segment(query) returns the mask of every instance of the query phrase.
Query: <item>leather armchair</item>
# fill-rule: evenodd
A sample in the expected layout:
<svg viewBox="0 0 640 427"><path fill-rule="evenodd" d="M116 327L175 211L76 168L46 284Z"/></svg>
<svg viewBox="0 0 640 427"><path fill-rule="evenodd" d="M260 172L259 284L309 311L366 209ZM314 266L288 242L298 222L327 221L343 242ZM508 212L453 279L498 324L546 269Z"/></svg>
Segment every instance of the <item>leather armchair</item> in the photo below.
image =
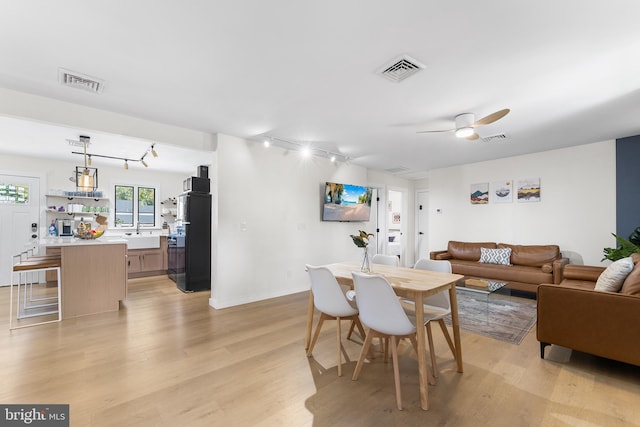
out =
<svg viewBox="0 0 640 427"><path fill-rule="evenodd" d="M595 291L594 287L599 275L604 271L604 267L574 265L565 265L563 282L559 285L545 284L539 286L537 292L537 338L540 343L540 354L543 359L545 347L551 344L555 344L575 350L640 366L640 328L638 322L640 315L640 295L632 294ZM640 264L636 260L634 271L640 269Z"/></svg>

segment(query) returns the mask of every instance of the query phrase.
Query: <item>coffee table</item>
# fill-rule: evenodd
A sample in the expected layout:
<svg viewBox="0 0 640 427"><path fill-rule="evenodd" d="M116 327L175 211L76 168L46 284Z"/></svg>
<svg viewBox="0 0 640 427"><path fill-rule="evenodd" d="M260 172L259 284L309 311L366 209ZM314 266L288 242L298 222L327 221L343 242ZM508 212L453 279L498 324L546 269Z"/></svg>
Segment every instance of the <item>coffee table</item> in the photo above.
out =
<svg viewBox="0 0 640 427"><path fill-rule="evenodd" d="M468 294L472 300L478 301L483 307L477 307L465 311L464 315L469 317L473 322L490 322L491 300L509 298L511 297L511 289L506 286L509 282L483 278L474 278L470 277L459 280L456 284L456 289Z"/></svg>
<svg viewBox="0 0 640 427"><path fill-rule="evenodd" d="M508 282L482 278L466 278L458 281L456 284L456 288L460 290L474 292L489 295L495 292L499 292L501 294L510 294L509 288L505 288Z"/></svg>

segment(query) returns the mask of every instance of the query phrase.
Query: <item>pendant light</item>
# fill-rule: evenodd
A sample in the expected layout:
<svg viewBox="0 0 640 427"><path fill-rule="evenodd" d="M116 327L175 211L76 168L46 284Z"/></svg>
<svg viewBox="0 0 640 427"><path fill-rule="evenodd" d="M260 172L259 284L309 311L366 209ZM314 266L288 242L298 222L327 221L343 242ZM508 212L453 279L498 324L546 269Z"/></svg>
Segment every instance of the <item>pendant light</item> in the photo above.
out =
<svg viewBox="0 0 640 427"><path fill-rule="evenodd" d="M76 187L78 191L87 192L92 192L96 190L97 186L97 178L98 174L97 169L88 167L87 144L90 143L90 137L86 136L80 136L79 138L83 145L84 168L76 167Z"/></svg>

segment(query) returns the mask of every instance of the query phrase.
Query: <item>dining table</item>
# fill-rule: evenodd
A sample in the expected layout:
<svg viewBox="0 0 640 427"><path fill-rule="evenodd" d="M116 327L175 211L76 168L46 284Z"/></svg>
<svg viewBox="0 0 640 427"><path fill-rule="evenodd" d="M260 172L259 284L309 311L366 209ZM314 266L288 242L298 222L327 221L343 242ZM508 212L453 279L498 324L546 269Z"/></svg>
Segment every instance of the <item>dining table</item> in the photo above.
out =
<svg viewBox="0 0 640 427"><path fill-rule="evenodd" d="M447 290L450 296L452 325L457 366L457 372L462 373L463 367L461 343L456 290L456 281L463 279L462 275L396 266L373 264L370 273L382 276L387 279L398 296L413 300L415 304L416 333L419 381L421 406L422 410L428 410L428 375L426 337L425 326L417 327L424 324L424 311L423 302L424 298ZM351 262L339 262L325 265L341 284L353 287L352 272L360 272L361 263ZM314 305L313 294L310 290L305 346L306 350L309 346L314 313Z"/></svg>

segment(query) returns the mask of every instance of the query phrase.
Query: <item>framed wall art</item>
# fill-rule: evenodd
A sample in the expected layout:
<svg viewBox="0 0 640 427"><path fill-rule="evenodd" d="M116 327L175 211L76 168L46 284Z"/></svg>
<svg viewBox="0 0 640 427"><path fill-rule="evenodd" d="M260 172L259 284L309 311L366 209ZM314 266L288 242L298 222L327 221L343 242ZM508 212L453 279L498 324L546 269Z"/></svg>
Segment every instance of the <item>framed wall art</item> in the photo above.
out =
<svg viewBox="0 0 640 427"><path fill-rule="evenodd" d="M470 189L470 200L471 204L487 204L489 199L488 195L489 189L489 183L478 183L476 184L471 184Z"/></svg>
<svg viewBox="0 0 640 427"><path fill-rule="evenodd" d="M541 196L540 177L536 178L525 178L517 180L517 201L521 203L525 203L538 202L541 200Z"/></svg>
<svg viewBox="0 0 640 427"><path fill-rule="evenodd" d="M494 203L511 203L513 200L513 182L510 180L505 180L503 181L496 181L492 183L490 192L491 196L491 201Z"/></svg>

